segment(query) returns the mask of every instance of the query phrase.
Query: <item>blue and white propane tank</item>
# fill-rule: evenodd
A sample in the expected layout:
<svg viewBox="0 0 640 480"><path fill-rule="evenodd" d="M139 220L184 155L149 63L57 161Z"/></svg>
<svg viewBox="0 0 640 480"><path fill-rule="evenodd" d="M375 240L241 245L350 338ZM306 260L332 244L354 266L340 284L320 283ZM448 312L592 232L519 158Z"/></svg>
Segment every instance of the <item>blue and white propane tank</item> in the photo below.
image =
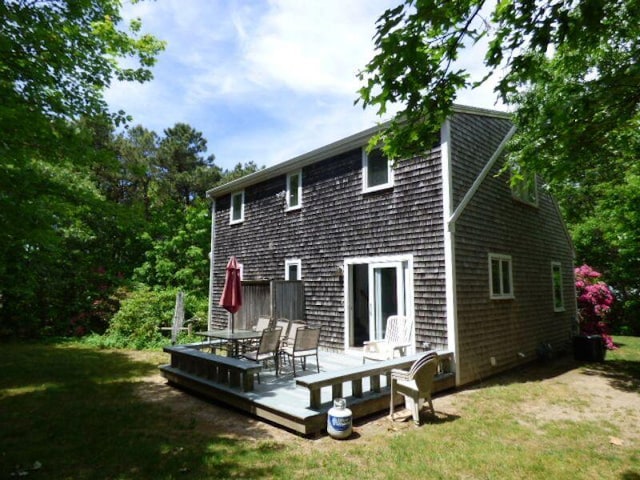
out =
<svg viewBox="0 0 640 480"><path fill-rule="evenodd" d="M327 420L327 431L331 437L338 439L347 439L352 433L352 413L350 409L346 408L346 401L343 397L334 399L333 407L328 411Z"/></svg>

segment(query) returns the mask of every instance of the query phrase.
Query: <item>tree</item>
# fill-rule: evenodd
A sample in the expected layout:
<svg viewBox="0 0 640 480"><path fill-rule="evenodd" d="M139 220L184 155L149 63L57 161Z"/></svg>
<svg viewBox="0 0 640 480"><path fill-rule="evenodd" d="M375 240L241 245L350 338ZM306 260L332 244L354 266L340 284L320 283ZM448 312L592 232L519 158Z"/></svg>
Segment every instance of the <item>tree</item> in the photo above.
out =
<svg viewBox="0 0 640 480"><path fill-rule="evenodd" d="M75 308L80 300L77 287L90 283L84 273L98 268L88 264L93 257L85 251L97 235L86 218L93 216L88 211L103 212L104 198L93 180L95 165L109 163L109 156L103 148L95 149L97 125L85 119L100 119L108 124L125 119L123 112L109 113L102 94L113 78L144 82L151 78L151 68L164 45L152 36L140 34L141 24L136 19L124 31L121 26L120 4L118 0L39 1L11 0L0 3L0 133L0 283L0 333L20 331L30 333L47 324L52 317L59 321ZM109 135L109 127L101 129L101 135ZM121 66L118 61L126 58L128 67Z"/></svg>
<svg viewBox="0 0 640 480"><path fill-rule="evenodd" d="M445 2L426 0L406 0L398 6L388 10L379 18L375 38L376 54L359 75L364 84L359 93L364 107L376 107L381 115L393 104L400 105L400 114L371 143L382 142L384 150L391 158L407 158L430 147L433 136L450 113L458 90L478 86L489 77L499 75L496 91L497 97L512 110L517 132L510 143L506 166L514 171L537 172L559 200L572 232L578 251L578 261L590 263L605 273L616 290L632 296L640 303L640 287L637 274L640 270L640 226L632 204L638 196L638 158L640 151L640 47L640 4L632 0L589 0L540 2L519 0L498 0L491 12L485 0L453 0ZM484 76L475 79L457 63L460 53L468 44L487 41Z"/></svg>
<svg viewBox="0 0 640 480"><path fill-rule="evenodd" d="M430 146L430 133L437 131L450 111L458 91L462 88L478 86L490 76L502 72L496 91L502 101L516 110L515 120L521 141L526 130L537 137L534 144L516 140L512 146L513 157L541 173L550 181L572 171L575 158L566 158L576 153L600 156L610 148L609 132L622 132L637 126L640 97L640 66L638 62L640 31L640 6L632 0L591 0L538 2L499 0L487 18L485 0L454 0L446 2L427 0L406 0L397 7L388 10L379 18L375 38L376 54L359 75L364 84L359 93L364 107L377 107L379 113L384 115L389 105L398 104L403 109L381 137L385 142L384 148L393 158L410 156ZM488 42L485 58L486 77L474 78L456 63L462 49L482 39ZM536 161L530 151L553 144L553 165L547 160ZM552 129L551 135L543 135Z"/></svg>
<svg viewBox="0 0 640 480"><path fill-rule="evenodd" d="M210 205L203 197L197 198L188 205L179 207L172 219L172 226L152 240L154 245L145 253L145 260L135 273L135 279L147 286L157 289L166 289L179 288L193 295L204 297L208 296L208 277L211 228ZM208 189L254 172L258 169L252 161L244 165L239 164L231 171L226 171L213 183L208 185Z"/></svg>
<svg viewBox="0 0 640 480"><path fill-rule="evenodd" d="M204 198L207 189L218 182L221 177L221 170L214 165L214 156L203 157L207 149L207 142L199 131L184 123L177 123L172 127L164 130L164 138L160 140L157 162L157 181L167 197L183 205L189 205L198 198Z"/></svg>

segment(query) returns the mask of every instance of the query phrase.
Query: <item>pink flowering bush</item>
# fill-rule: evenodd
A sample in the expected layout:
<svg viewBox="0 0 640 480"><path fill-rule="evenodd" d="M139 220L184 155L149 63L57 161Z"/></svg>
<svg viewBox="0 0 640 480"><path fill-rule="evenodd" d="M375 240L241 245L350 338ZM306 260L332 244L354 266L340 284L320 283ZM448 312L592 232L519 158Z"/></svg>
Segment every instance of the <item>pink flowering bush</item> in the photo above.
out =
<svg viewBox="0 0 640 480"><path fill-rule="evenodd" d="M583 265L575 269L575 283L577 295L578 312L580 317L580 329L582 334L589 335L601 335L607 349L613 349L617 348L608 332L607 316L610 311L614 301L614 296L609 287L604 281L600 280L601 274L587 265Z"/></svg>

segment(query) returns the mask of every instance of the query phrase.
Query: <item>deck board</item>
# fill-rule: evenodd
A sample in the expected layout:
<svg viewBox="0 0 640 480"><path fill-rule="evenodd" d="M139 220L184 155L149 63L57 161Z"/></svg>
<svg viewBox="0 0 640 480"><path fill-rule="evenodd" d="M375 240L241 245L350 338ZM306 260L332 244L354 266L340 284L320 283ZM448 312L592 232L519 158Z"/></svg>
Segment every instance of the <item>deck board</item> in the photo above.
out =
<svg viewBox="0 0 640 480"><path fill-rule="evenodd" d="M296 385L291 364L286 364L281 367L281 374L276 377L274 368L263 369L260 373L260 384L256 380L253 391L244 392L239 389L217 383L182 371L167 365L161 367L161 372L170 384L192 391L216 401L224 403L293 431L304 434L318 433L326 427L326 413L332 405L332 394L330 386L323 388L321 394L321 405L319 409L310 409L308 389ZM388 408L389 396L385 376L380 381L382 389L380 393L369 392L369 378L363 378L363 396L359 398L352 397L351 382L344 383L342 396L347 399L348 407L352 410L354 419L380 411ZM340 371L348 367L362 365L362 357L357 354L343 354L321 351L319 355L320 361L320 372ZM297 378L317 373L315 362L309 359L306 370L301 370L296 365Z"/></svg>

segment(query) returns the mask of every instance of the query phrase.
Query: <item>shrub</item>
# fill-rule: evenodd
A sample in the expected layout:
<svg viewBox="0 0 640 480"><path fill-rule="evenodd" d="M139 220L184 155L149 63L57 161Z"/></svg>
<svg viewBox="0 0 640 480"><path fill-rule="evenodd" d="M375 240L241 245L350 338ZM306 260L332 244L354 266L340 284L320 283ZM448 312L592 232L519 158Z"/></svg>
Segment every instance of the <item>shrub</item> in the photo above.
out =
<svg viewBox="0 0 640 480"><path fill-rule="evenodd" d="M608 331L607 316L611 310L614 300L614 296L609 287L606 283L600 280L601 274L586 264L575 269L575 282L577 297L578 311L580 318L580 329L582 334L589 335L601 335L608 349L612 349L616 348Z"/></svg>
<svg viewBox="0 0 640 480"><path fill-rule="evenodd" d="M99 344L106 347L143 349L156 347L167 344L169 340L161 331L159 327L171 325L175 307L176 290L152 290L145 287L131 292L121 303L120 309L114 316L108 329ZM189 295L185 295L185 320L195 316L206 319L207 300Z"/></svg>

